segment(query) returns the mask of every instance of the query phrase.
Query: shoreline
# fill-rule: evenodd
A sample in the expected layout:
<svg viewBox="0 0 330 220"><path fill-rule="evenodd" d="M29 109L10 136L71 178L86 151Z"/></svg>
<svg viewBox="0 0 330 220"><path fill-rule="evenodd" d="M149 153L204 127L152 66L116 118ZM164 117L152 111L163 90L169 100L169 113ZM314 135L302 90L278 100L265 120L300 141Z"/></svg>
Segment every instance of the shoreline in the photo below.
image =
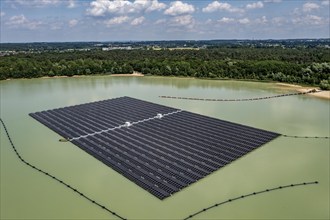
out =
<svg viewBox="0 0 330 220"><path fill-rule="evenodd" d="M320 92L314 93L310 93L306 95L311 96L318 98L326 99L330 100L330 91L323 91L321 90L317 87L306 86L306 87L298 85L285 83L275 83L276 87L277 88L282 89L293 90L299 92L307 92L311 90L315 90Z"/></svg>
<svg viewBox="0 0 330 220"><path fill-rule="evenodd" d="M314 93L310 93L306 95L311 96L313 97L330 100L330 91L326 91L326 90L322 91L317 87L307 86L303 86L294 84L275 82L270 82L250 80L225 79L211 79L214 80L227 80L240 81L249 82L268 83L272 83L276 86L273 88L284 90L288 90L300 92L307 92L311 90L315 90L320 92ZM67 78L78 78L95 76L124 77L144 77L145 75L139 72L134 72L131 74L121 74L89 75L84 75L62 76L45 76L37 78L32 78L35 79L46 79ZM186 78L195 79L203 79L205 78L185 77L176 77L174 78L183 79L188 79ZM8 78L10 79L0 80L3 81L9 81L14 79ZM158 76L161 77L169 78L172 76ZM30 79L28 78L20 78L23 79Z"/></svg>
<svg viewBox="0 0 330 220"><path fill-rule="evenodd" d="M119 76L132 77L142 77L145 75L139 72L134 72L130 74L111 74L108 76L114 76L115 77Z"/></svg>
<svg viewBox="0 0 330 220"><path fill-rule="evenodd" d="M145 75L143 74L138 72L134 72L130 74L111 74L95 75L81 75L65 76L46 76L40 77L38 78L44 79L61 78L78 78L82 77L99 76L120 76L133 77L137 76L140 77ZM10 80L12 79L8 79L6 80Z"/></svg>

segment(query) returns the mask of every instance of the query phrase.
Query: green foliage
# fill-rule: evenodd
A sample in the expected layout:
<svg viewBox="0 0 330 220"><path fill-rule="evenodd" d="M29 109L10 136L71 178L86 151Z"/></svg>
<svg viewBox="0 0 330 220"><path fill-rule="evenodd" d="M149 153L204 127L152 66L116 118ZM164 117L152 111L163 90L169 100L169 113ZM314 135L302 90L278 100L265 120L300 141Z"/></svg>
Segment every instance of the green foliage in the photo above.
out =
<svg viewBox="0 0 330 220"><path fill-rule="evenodd" d="M330 76L330 59L326 50L319 48L301 48L297 49L293 48L245 48L247 47L229 48L225 47L221 48L198 50L164 50L158 51L141 49L128 51L124 50L102 51L98 50L84 51L62 52L23 53L14 55L6 56L0 58L0 79L15 78L32 78L44 76L63 76L105 74L128 74L137 71L147 75L181 76L205 78L230 78L235 79L270 80L282 82L295 83L314 85L319 85L325 88Z"/></svg>
<svg viewBox="0 0 330 220"><path fill-rule="evenodd" d="M328 80L322 80L320 83L320 88L323 90L330 90L330 79Z"/></svg>

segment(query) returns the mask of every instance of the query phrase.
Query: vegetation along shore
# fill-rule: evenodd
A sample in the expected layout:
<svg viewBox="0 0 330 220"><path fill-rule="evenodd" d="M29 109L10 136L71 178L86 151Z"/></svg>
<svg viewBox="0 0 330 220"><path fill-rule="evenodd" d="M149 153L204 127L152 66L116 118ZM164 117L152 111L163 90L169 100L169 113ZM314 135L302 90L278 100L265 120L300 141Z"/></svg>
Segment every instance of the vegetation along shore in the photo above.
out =
<svg viewBox="0 0 330 220"><path fill-rule="evenodd" d="M63 76L104 75L122 76L127 74L142 75L173 76L203 78L226 79L271 81L319 87L324 90L330 90L330 53L326 45L321 47L317 46L311 47L299 44L291 46L274 44L269 46L253 45L249 41L241 44L217 44L205 46L200 46L198 50L183 50L181 44L174 45L181 49L175 50L172 43L170 49L165 47L155 49L146 46L128 50L122 49L104 50L98 47L86 49L73 50L69 49L61 50L41 50L37 48L29 51L20 51L18 45L1 45L7 49L14 46L16 52L3 52L0 61L0 80L12 78L29 78Z"/></svg>

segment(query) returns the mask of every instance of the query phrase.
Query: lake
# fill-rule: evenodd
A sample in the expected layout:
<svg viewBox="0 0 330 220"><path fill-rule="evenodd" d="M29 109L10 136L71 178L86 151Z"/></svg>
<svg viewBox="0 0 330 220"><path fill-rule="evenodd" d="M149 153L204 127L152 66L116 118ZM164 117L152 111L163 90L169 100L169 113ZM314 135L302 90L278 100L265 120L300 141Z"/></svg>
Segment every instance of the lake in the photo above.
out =
<svg viewBox="0 0 330 220"><path fill-rule="evenodd" d="M182 78L148 77L122 77L96 76L90 77L39 79L28 79L1 81L1 117L6 123L17 149L26 160L73 186L105 206L128 219L182 219L197 211L217 203L242 195L282 185L319 180L319 184L285 189L250 197L220 206L198 215L194 219L329 219L329 139L297 139L280 137L250 153L166 199L162 201L155 197L69 142L59 142L60 136L32 118L27 114L34 112L124 96L128 96L250 126L289 135L316 136L330 136L330 101L305 95L247 102L208 102L159 98L160 95L208 98L247 98L276 95L293 92L279 87L273 83L266 83L231 81L202 80ZM1 126L1 219L117 219L116 217L98 207L52 179L37 172L18 160Z"/></svg>

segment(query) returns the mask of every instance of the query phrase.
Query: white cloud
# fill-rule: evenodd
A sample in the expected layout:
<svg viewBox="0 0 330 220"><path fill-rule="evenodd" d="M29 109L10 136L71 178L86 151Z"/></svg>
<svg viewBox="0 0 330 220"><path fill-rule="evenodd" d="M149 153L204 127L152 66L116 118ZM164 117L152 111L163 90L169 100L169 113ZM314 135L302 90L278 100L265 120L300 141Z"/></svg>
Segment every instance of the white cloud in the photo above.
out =
<svg viewBox="0 0 330 220"><path fill-rule="evenodd" d="M172 18L171 21L171 25L174 26L180 26L190 28L190 29L194 27L195 23L195 20L192 15L180 15L182 16L177 16Z"/></svg>
<svg viewBox="0 0 330 220"><path fill-rule="evenodd" d="M300 18L293 18L292 21L292 23L296 25L297 24L302 23L302 19Z"/></svg>
<svg viewBox="0 0 330 220"><path fill-rule="evenodd" d="M128 22L131 19L127 16L117 16L119 17L115 17L111 19L104 21L104 23L107 27L111 27L111 26L120 24Z"/></svg>
<svg viewBox="0 0 330 220"><path fill-rule="evenodd" d="M323 23L323 19L321 17L314 15L308 15L306 18L306 22L313 25L319 25Z"/></svg>
<svg viewBox="0 0 330 220"><path fill-rule="evenodd" d="M222 23L227 23L225 24L230 23L236 22L235 21L235 19L233 18L224 17L218 20L218 22Z"/></svg>
<svg viewBox="0 0 330 220"><path fill-rule="evenodd" d="M264 0L265 3L278 3L282 2L282 0Z"/></svg>
<svg viewBox="0 0 330 220"><path fill-rule="evenodd" d="M164 14L168 15L177 16L177 15L190 14L194 12L195 12L195 10L194 6L186 3L184 3L180 1L175 1L171 3L169 8L165 10Z"/></svg>
<svg viewBox="0 0 330 220"><path fill-rule="evenodd" d="M133 18L133 22L132 20L131 25L135 26L139 25L143 23L145 19L146 18L142 16L134 19Z"/></svg>
<svg viewBox="0 0 330 220"><path fill-rule="evenodd" d="M24 28L32 30L38 29L37 28L44 23L41 22L39 21L31 21L28 19L22 14L23 15L12 16L6 23L6 25L10 26L12 28Z"/></svg>
<svg viewBox="0 0 330 220"><path fill-rule="evenodd" d="M29 20L23 15L19 15L15 16L12 16L7 23L9 25L20 25L25 23Z"/></svg>
<svg viewBox="0 0 330 220"><path fill-rule="evenodd" d="M256 2L250 4L247 4L246 7L248 9L254 9L263 8L264 6L264 4L260 1Z"/></svg>
<svg viewBox="0 0 330 220"><path fill-rule="evenodd" d="M210 12L221 11L236 12L240 12L240 13L244 12L244 10L239 8L234 7L228 3L224 3L217 1L213 1L213 2L209 4L204 8L202 10L203 12L212 13Z"/></svg>
<svg viewBox="0 0 330 220"><path fill-rule="evenodd" d="M76 7L76 1L78 0L11 0L9 1L15 4L31 7L43 8L46 7L51 6L66 5L68 9L69 8L73 8Z"/></svg>
<svg viewBox="0 0 330 220"><path fill-rule="evenodd" d="M330 5L330 0L323 0L321 4L326 6Z"/></svg>
<svg viewBox="0 0 330 220"><path fill-rule="evenodd" d="M255 21L256 24L264 24L268 23L268 21L266 17L267 16L262 16L261 18L257 18Z"/></svg>
<svg viewBox="0 0 330 220"><path fill-rule="evenodd" d="M75 0L68 0L68 6L66 7L71 8L75 8L76 7L76 3Z"/></svg>
<svg viewBox="0 0 330 220"><path fill-rule="evenodd" d="M298 24L303 25L322 25L326 23L327 21L321 17L320 17L316 15L306 15L308 16L301 17L297 17L292 19L292 23L296 25Z"/></svg>
<svg viewBox="0 0 330 220"><path fill-rule="evenodd" d="M5 12L1 12L0 14L0 18L1 17L5 16Z"/></svg>
<svg viewBox="0 0 330 220"><path fill-rule="evenodd" d="M296 16L301 14L301 12L299 8L294 8L292 12L293 15L297 15Z"/></svg>
<svg viewBox="0 0 330 220"><path fill-rule="evenodd" d="M136 13L145 12L150 12L158 10L158 11L163 9L167 6L163 3L161 3L157 0L136 0L133 2L126 0L95 0L90 3L90 8L87 9L87 14L93 16L103 16L107 14L113 14L111 13L118 14Z"/></svg>
<svg viewBox="0 0 330 220"><path fill-rule="evenodd" d="M53 30L58 30L62 29L63 25L63 23L61 22L54 22L50 24L50 29Z"/></svg>
<svg viewBox="0 0 330 220"><path fill-rule="evenodd" d="M271 21L274 25L279 26L281 26L286 23L286 19L282 17L274 17Z"/></svg>
<svg viewBox="0 0 330 220"><path fill-rule="evenodd" d="M90 15L95 16L103 16L107 13L114 13L123 14L132 12L135 9L133 8L132 7L132 3L129 1L123 0L125 1L117 0L112 1L108 0L97 0L90 3L91 8L87 9L87 13Z"/></svg>
<svg viewBox="0 0 330 220"><path fill-rule="evenodd" d="M217 19L218 23L225 24L243 24L241 25L254 24L258 25L267 24L268 22L268 18L267 20L266 16L262 16L262 17L252 20L251 20L248 18L234 19L236 18L222 17L222 18L218 20Z"/></svg>
<svg viewBox="0 0 330 220"><path fill-rule="evenodd" d="M303 5L303 11L305 12L309 12L313 10L319 9L320 7L318 4L310 2L306 3Z"/></svg>
<svg viewBox="0 0 330 220"><path fill-rule="evenodd" d="M69 26L69 27L73 27L77 25L79 22L77 19L73 19L68 22Z"/></svg>
<svg viewBox="0 0 330 220"><path fill-rule="evenodd" d="M247 18L242 18L244 19L240 19L237 21L241 24L249 24L250 22L251 21Z"/></svg>
<svg viewBox="0 0 330 220"><path fill-rule="evenodd" d="M159 1L157 0L135 0L131 5L132 9L133 7L133 12L137 12L146 11L146 12L159 11L167 7L166 6L164 3L157 2Z"/></svg>
<svg viewBox="0 0 330 220"><path fill-rule="evenodd" d="M166 4L158 2L158 0L154 0L150 2L152 3L151 4L148 8L147 6L146 12L157 11L159 11L166 8Z"/></svg>
<svg viewBox="0 0 330 220"><path fill-rule="evenodd" d="M158 20L153 23L157 25L159 24L163 24L166 23L167 20L165 19L158 19Z"/></svg>
<svg viewBox="0 0 330 220"><path fill-rule="evenodd" d="M35 7L44 7L48 6L57 5L61 3L62 2L64 1L56 0L14 0L13 3L14 3L26 6Z"/></svg>
<svg viewBox="0 0 330 220"><path fill-rule="evenodd" d="M212 24L213 20L211 19L207 19L205 22L205 24Z"/></svg>

